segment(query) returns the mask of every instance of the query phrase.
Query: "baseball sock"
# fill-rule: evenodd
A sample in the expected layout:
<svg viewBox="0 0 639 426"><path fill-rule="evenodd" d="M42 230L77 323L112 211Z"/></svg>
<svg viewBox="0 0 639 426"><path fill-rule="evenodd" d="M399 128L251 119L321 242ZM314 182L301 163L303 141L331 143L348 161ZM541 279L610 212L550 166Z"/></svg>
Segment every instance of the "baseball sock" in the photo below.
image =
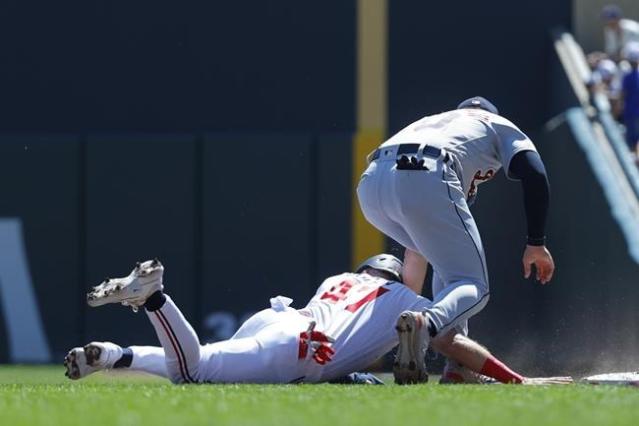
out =
<svg viewBox="0 0 639 426"><path fill-rule="evenodd" d="M486 376L491 377L503 383L516 383L518 384L523 382L523 376L519 375L493 356L491 354L486 360L480 372L482 374Z"/></svg>
<svg viewBox="0 0 639 426"><path fill-rule="evenodd" d="M431 338L434 338L437 334L437 330L432 320L426 314L426 316L428 319L428 331Z"/></svg>
<svg viewBox="0 0 639 426"><path fill-rule="evenodd" d="M147 311L155 311L159 310L163 306L166 301L166 297L162 291L158 290L149 296L145 302L144 306Z"/></svg>
<svg viewBox="0 0 639 426"><path fill-rule="evenodd" d="M128 348L123 348L122 351L122 355L119 360L114 363L113 368L126 368L130 367L133 360L133 353L132 349Z"/></svg>

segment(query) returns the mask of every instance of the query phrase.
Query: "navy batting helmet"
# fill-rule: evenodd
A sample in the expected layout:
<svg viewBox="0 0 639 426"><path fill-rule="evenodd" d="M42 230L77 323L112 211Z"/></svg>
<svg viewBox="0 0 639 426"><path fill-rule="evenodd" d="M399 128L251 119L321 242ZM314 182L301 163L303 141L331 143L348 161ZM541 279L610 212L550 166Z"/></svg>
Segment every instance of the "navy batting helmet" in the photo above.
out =
<svg viewBox="0 0 639 426"><path fill-rule="evenodd" d="M486 99L480 96L477 96L470 98L463 101L458 105L457 109L470 108L477 108L485 110L494 114L499 114L499 112L495 105Z"/></svg>
<svg viewBox="0 0 639 426"><path fill-rule="evenodd" d="M355 272L360 273L369 268L390 273L397 281L402 281L402 277L401 273L403 266L403 262L393 255L387 254L378 254L367 259L358 266Z"/></svg>

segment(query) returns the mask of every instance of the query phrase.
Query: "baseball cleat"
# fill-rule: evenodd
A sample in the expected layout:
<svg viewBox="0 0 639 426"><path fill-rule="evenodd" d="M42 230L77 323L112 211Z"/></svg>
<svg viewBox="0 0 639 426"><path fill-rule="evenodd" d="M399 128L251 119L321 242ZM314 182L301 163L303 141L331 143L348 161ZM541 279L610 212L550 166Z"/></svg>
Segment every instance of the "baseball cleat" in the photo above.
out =
<svg viewBox="0 0 639 426"><path fill-rule="evenodd" d="M108 342L93 342L83 347L77 347L68 352L64 359L65 375L73 380L83 378L95 372L111 368L122 355L122 348L114 343Z"/></svg>
<svg viewBox="0 0 639 426"><path fill-rule="evenodd" d="M493 378L477 373L450 359L447 359L439 384L498 384L500 382Z"/></svg>
<svg viewBox="0 0 639 426"><path fill-rule="evenodd" d="M110 303L120 303L126 306L131 306L135 312L141 306L142 306L148 297L155 292L163 289L162 281L164 268L158 259L141 262L138 262L132 271L128 276L121 278L107 278L99 285L93 288L91 292L87 293L87 302L89 306L95 307Z"/></svg>
<svg viewBox="0 0 639 426"><path fill-rule="evenodd" d="M430 340L425 314L419 312L405 311L399 316L396 324L396 328L399 339L399 344L393 366L393 372L396 384L409 384L424 383L428 381L428 375L426 369L426 352L428 348Z"/></svg>

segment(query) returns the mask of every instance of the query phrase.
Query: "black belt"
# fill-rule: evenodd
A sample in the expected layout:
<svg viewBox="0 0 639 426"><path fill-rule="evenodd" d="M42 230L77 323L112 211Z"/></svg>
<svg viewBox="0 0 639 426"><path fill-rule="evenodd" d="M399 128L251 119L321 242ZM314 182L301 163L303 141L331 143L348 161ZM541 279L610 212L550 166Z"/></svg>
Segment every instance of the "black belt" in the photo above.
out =
<svg viewBox="0 0 639 426"><path fill-rule="evenodd" d="M421 145L422 144L411 143L407 144L401 144L398 146L396 155L399 159L402 155L413 154L417 154ZM430 145L425 145L421 151L422 155L427 157L434 158L440 158L442 151L441 149ZM383 150L387 150L391 147L387 147L383 148L379 148L375 150L371 158L371 162L379 158ZM446 162L450 159L447 153L443 159L444 162Z"/></svg>

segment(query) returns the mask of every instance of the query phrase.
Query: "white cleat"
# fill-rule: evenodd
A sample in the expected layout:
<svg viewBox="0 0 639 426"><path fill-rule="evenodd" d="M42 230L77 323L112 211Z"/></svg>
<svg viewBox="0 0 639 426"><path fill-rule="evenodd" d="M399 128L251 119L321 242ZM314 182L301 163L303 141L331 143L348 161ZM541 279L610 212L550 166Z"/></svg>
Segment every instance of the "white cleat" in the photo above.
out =
<svg viewBox="0 0 639 426"><path fill-rule="evenodd" d="M396 384L409 384L424 383L428 381L428 375L426 369L426 363L425 359L430 340L428 328L428 320L426 316L420 312L404 311L399 317L396 324L396 328L399 339L399 344L393 367L393 372Z"/></svg>
<svg viewBox="0 0 639 426"><path fill-rule="evenodd" d="M499 384L500 382L490 377L477 373L450 359L447 359L439 384Z"/></svg>
<svg viewBox="0 0 639 426"><path fill-rule="evenodd" d="M120 303L126 306L131 306L134 311L137 311L139 307L143 305L148 297L155 292L163 289L162 281L164 268L158 259L154 259L142 263L138 262L133 270L127 277L110 279L109 277L99 285L93 288L91 292L87 293L87 302L89 306L95 307L110 303Z"/></svg>
<svg viewBox="0 0 639 426"><path fill-rule="evenodd" d="M65 375L74 381L85 377L95 372L111 368L121 357L123 352L120 346L110 342L92 342L85 346L73 348L65 357L64 362L66 369Z"/></svg>

